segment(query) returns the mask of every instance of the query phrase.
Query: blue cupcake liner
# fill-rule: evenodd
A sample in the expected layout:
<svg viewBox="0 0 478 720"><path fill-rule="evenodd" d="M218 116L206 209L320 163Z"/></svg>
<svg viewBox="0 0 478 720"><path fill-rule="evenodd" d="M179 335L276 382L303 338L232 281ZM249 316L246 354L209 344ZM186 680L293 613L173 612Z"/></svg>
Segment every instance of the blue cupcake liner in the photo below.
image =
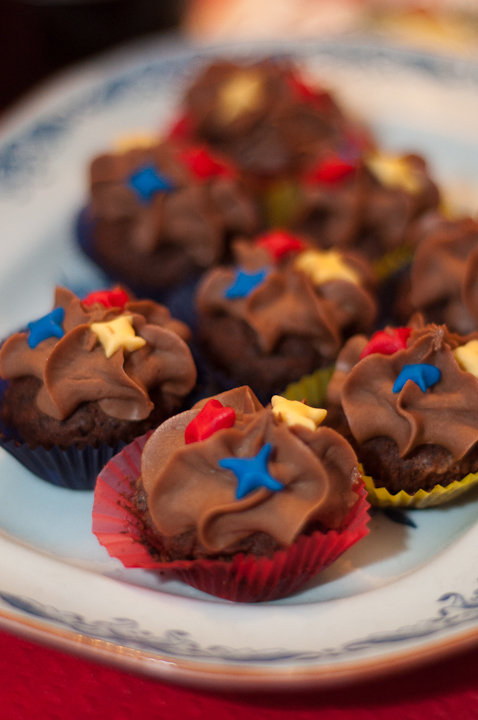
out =
<svg viewBox="0 0 478 720"><path fill-rule="evenodd" d="M103 444L97 447L87 446L81 449L75 446L64 449L54 445L49 449L39 446L33 448L23 441L20 435L14 430L5 426L0 418L0 446L11 455L28 470L40 478L54 485L75 490L90 490L94 489L99 472L112 457L124 447L126 443L121 441L113 446ZM0 380L0 408L3 401L3 396L8 385L8 381Z"/></svg>
<svg viewBox="0 0 478 720"><path fill-rule="evenodd" d="M196 316L194 299L197 287L202 273L197 273L188 277L182 282L173 286L164 288L145 286L132 283L126 272L124 275L113 271L97 256L94 245L94 228L95 224L88 206L85 206L76 216L74 226L74 236L77 244L81 251L104 273L107 280L123 284L128 288L139 298L149 298L167 306L173 317L183 321L193 329L196 327Z"/></svg>

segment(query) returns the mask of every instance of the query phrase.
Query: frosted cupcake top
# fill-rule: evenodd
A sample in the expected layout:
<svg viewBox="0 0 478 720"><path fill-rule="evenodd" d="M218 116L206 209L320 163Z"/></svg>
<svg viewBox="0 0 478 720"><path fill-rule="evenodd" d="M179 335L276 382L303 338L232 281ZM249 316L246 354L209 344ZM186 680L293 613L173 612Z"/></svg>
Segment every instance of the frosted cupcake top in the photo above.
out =
<svg viewBox="0 0 478 720"><path fill-rule="evenodd" d="M9 380L30 375L42 381L35 400L40 411L59 420L65 419L83 402L98 401L100 408L109 416L123 420L141 420L147 418L154 406L147 390L160 387L161 391L182 398L193 388L196 380L196 369L187 341L191 333L185 324L172 318L167 308L149 300L130 300L124 291L92 293L82 300L68 289L58 287L55 292L54 309L46 315L30 323L26 332L16 333L7 339L0 350L0 376Z"/></svg>
<svg viewBox="0 0 478 720"><path fill-rule="evenodd" d="M436 444L445 448L457 459L461 459L478 440L478 417L476 410L478 399L478 342L475 335L464 337L450 333L445 326L431 325L412 329L408 336L400 336L390 328L380 334L390 336L390 344L387 348L386 337L381 350L374 338L369 342L376 344L369 353L365 338L352 338L338 362L338 374L333 385L335 393L339 397L353 436L360 443L375 437L388 437L394 440L403 458L421 445ZM356 355L360 352L362 360Z"/></svg>
<svg viewBox="0 0 478 720"><path fill-rule="evenodd" d="M355 489L359 476L355 454L345 439L329 428L316 426L324 412L301 405L299 416L305 411L305 423L295 415L294 403L279 398L279 407L263 407L249 388L244 386L198 402L192 409L167 420L153 434L143 450L141 481L147 497L147 505L153 526L165 537L180 536L193 531L201 552L206 555L239 549L244 540L257 533L272 537L278 546L287 546L311 523L326 529L339 529L357 499Z"/></svg>

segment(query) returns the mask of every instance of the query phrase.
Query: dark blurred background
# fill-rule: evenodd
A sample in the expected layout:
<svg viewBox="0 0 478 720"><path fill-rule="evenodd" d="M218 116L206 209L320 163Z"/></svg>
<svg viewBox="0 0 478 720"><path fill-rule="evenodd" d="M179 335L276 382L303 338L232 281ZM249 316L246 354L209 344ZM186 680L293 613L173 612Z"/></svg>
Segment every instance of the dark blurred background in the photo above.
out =
<svg viewBox="0 0 478 720"><path fill-rule="evenodd" d="M0 111L16 100L36 83L60 69L129 40L160 31L173 30L178 26L187 0L0 0L0 57L2 61L2 70L0 74Z"/></svg>
<svg viewBox="0 0 478 720"><path fill-rule="evenodd" d="M0 77L0 111L13 102L37 82L61 68L144 35L179 29L187 38L201 42L226 42L230 41L310 37L329 37L333 34L360 32L380 38L382 42L476 58L478 54L478 0L0 0L0 58L3 62Z"/></svg>

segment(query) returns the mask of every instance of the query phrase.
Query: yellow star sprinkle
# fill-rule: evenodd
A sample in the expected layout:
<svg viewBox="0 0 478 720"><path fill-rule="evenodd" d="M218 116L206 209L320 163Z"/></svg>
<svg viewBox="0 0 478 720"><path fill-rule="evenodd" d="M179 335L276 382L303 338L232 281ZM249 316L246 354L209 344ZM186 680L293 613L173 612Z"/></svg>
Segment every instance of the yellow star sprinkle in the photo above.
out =
<svg viewBox="0 0 478 720"><path fill-rule="evenodd" d="M91 324L91 329L97 336L105 351L106 357L110 358L118 349L123 348L130 352L132 352L144 346L146 342L143 337L136 336L132 323L132 316L128 315L123 315L111 321L94 323Z"/></svg>
<svg viewBox="0 0 478 720"><path fill-rule="evenodd" d="M356 284L360 284L360 280L358 274L348 265L343 260L340 254L335 251L306 250L298 255L295 261L295 267L308 276L315 286L331 280L345 280Z"/></svg>
<svg viewBox="0 0 478 720"><path fill-rule="evenodd" d="M391 187L396 187L401 188L413 194L419 193L421 186L420 180L408 159L398 155L375 153L368 157L367 162L367 167L384 186Z"/></svg>
<svg viewBox="0 0 478 720"><path fill-rule="evenodd" d="M272 411L275 418L283 422L288 426L301 425L314 431L325 418L328 412L325 409L315 408L309 406L304 403L294 400L290 400L278 395L274 395L271 399Z"/></svg>
<svg viewBox="0 0 478 720"><path fill-rule="evenodd" d="M158 138L153 136L152 134L144 133L134 133L123 135L117 138L114 143L114 150L121 153L131 150L138 149L146 149L151 147L158 142Z"/></svg>
<svg viewBox="0 0 478 720"><path fill-rule="evenodd" d="M457 361L461 368L478 378L478 340L472 340L464 345L457 347L453 352Z"/></svg>
<svg viewBox="0 0 478 720"><path fill-rule="evenodd" d="M219 95L217 111L220 119L223 123L229 123L233 121L244 112L254 108L260 100L262 91L262 80L261 76L254 72L246 70L238 73L222 87Z"/></svg>

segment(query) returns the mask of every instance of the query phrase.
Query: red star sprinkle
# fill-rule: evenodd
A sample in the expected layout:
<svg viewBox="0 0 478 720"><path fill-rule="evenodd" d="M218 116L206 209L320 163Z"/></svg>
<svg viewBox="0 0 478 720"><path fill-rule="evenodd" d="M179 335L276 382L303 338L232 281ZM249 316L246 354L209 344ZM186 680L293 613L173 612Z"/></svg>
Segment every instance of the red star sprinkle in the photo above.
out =
<svg viewBox="0 0 478 720"><path fill-rule="evenodd" d="M219 400L213 398L208 400L195 418L189 423L185 429L185 443L187 444L206 439L221 429L233 427L236 416L234 409L228 406L223 406Z"/></svg>
<svg viewBox="0 0 478 720"><path fill-rule="evenodd" d="M180 157L184 164L186 164L193 174L200 179L207 179L211 177L222 176L232 177L233 173L232 169L224 162L215 157L204 147L192 147L182 152Z"/></svg>
<svg viewBox="0 0 478 720"><path fill-rule="evenodd" d="M290 87L299 99L305 102L320 104L330 104L330 96L328 92L318 87L310 87L297 73L289 73L287 76L287 81Z"/></svg>
<svg viewBox="0 0 478 720"><path fill-rule="evenodd" d="M370 354L378 353L386 355L391 355L399 350L404 349L411 331L410 327L400 327L374 333L360 355L360 360Z"/></svg>
<svg viewBox="0 0 478 720"><path fill-rule="evenodd" d="M331 185L339 183L356 171L356 166L346 162L337 157L331 157L321 161L306 174L305 181L309 183L323 183Z"/></svg>
<svg viewBox="0 0 478 720"><path fill-rule="evenodd" d="M275 260L279 260L286 254L292 252L299 252L306 248L306 244L302 240L291 234L285 231L279 230L275 230L262 235L257 239L255 244L260 247L265 249Z"/></svg>
<svg viewBox="0 0 478 720"><path fill-rule="evenodd" d="M119 286L109 290L95 291L88 294L82 301L84 305L89 306L96 304L100 304L107 308L119 307L123 309L126 303L130 299L126 292Z"/></svg>
<svg viewBox="0 0 478 720"><path fill-rule="evenodd" d="M192 133L192 124L190 119L188 115L183 115L176 119L173 123L169 131L168 136L170 139L180 141L186 140Z"/></svg>

